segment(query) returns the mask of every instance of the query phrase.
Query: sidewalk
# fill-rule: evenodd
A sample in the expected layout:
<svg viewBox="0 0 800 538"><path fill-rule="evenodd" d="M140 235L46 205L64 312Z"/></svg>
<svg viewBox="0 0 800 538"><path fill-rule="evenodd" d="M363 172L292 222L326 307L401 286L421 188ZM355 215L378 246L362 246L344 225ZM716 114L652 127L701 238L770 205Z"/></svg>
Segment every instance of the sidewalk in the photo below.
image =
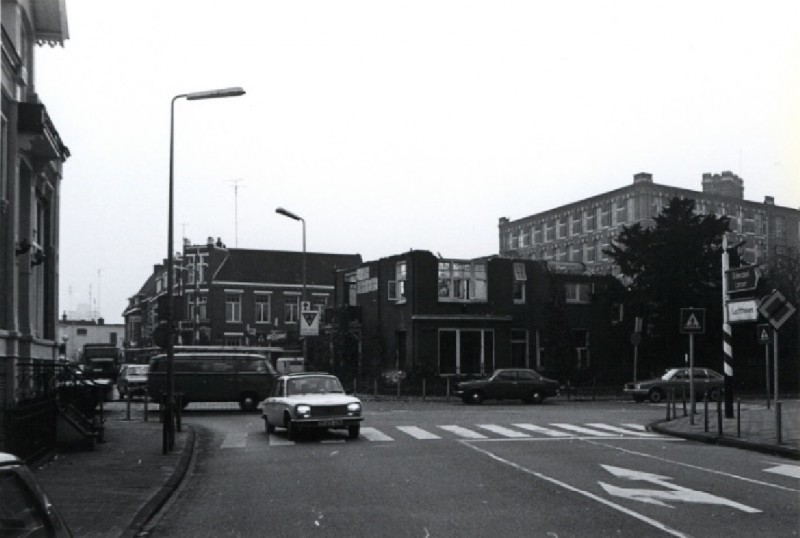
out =
<svg viewBox="0 0 800 538"><path fill-rule="evenodd" d="M166 455L162 454L162 439L163 425L158 420L155 404L150 406L149 421L144 422L141 403L132 405L131 420L126 420L125 403L113 401L106 406L104 441L91 451L60 451L50 459L32 467L37 479L77 537L85 538L134 537L164 503L179 484L188 468L194 446L194 431L184 426L176 436L175 449Z"/></svg>
<svg viewBox="0 0 800 538"><path fill-rule="evenodd" d="M698 402L693 426L688 415L684 416L682 402L676 403L677 418L669 421L665 420L649 425L653 431L697 441L746 449L800 460L800 400L786 400L781 403L781 444L777 443L776 410L773 402L768 410L765 402L750 401L742 404L739 417L725 418L724 402L722 408L722 435L720 431L716 403L711 403L708 408L708 430L706 432L704 402ZM737 408L734 404L734 416Z"/></svg>

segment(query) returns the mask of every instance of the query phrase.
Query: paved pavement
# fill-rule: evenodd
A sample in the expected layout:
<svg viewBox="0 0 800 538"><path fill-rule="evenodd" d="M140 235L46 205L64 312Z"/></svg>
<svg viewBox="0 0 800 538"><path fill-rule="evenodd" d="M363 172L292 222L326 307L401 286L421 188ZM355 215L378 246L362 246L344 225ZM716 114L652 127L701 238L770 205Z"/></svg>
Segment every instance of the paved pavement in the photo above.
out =
<svg viewBox="0 0 800 538"><path fill-rule="evenodd" d="M48 460L35 466L34 471L44 490L48 493L76 536L81 538L134 537L140 534L147 523L159 510L178 486L188 469L195 444L195 432L187 426L177 434L175 450L166 455L162 455L162 425L151 411L150 421L143 421L142 404L134 404L129 421L124 402L112 402L106 409L105 442L97 444L93 451L61 451ZM775 424L775 408L767 409L765 403L751 402L742 404L738 420L723 418L721 435L718 426L716 404L709 407L708 433L705 430L705 417L703 403L698 404L694 426L679 402L674 416L670 411L670 419L649 425L654 431L700 441L764 452L800 460L800 399L782 402L782 442L778 445Z"/></svg>

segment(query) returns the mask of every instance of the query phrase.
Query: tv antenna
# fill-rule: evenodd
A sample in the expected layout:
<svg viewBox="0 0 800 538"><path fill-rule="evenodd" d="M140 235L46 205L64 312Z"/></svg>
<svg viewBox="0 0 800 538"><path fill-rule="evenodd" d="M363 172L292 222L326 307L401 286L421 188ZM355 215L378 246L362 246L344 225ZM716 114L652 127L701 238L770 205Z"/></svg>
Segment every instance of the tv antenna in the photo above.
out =
<svg viewBox="0 0 800 538"><path fill-rule="evenodd" d="M235 248L238 248L238 195L239 183L244 181L244 179L236 178L238 179L230 179L226 181L233 184L234 195L235 203Z"/></svg>

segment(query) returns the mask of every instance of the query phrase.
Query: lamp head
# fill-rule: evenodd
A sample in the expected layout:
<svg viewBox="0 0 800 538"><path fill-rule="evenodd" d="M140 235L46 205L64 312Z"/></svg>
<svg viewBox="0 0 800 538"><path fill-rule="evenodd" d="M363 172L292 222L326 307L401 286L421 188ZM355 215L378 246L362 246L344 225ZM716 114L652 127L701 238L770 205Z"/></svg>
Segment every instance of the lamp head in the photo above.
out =
<svg viewBox="0 0 800 538"><path fill-rule="evenodd" d="M297 215L281 207L279 207L275 209L276 213L277 213L295 220L302 221L303 219Z"/></svg>
<svg viewBox="0 0 800 538"><path fill-rule="evenodd" d="M240 87L231 87L222 89L194 92L186 94L186 100L196 100L217 98L234 97L244 95L246 92Z"/></svg>

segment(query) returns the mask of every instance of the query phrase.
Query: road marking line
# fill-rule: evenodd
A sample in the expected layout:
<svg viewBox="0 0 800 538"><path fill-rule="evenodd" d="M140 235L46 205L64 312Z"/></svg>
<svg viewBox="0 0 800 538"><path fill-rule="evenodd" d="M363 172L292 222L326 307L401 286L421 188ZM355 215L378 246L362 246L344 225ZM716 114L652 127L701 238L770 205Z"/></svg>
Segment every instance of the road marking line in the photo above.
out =
<svg viewBox="0 0 800 538"><path fill-rule="evenodd" d="M438 427L444 430L464 438L471 439L486 439L487 436L466 428L460 426L454 425L442 425Z"/></svg>
<svg viewBox="0 0 800 538"><path fill-rule="evenodd" d="M374 428L368 427L362 427L360 431L360 435L370 441L394 441L393 438Z"/></svg>
<svg viewBox="0 0 800 538"><path fill-rule="evenodd" d="M582 490L559 480L545 475L503 458L476 444L465 443L465 445L477 451L486 455L495 460L525 473L586 497L639 520L673 536L681 538L689 538L689 536L658 521L587 491Z"/></svg>
<svg viewBox="0 0 800 538"><path fill-rule="evenodd" d="M296 443L283 437L278 436L274 435L269 435L269 446L286 446L295 445Z"/></svg>
<svg viewBox="0 0 800 538"><path fill-rule="evenodd" d="M800 466L794 465L783 464L764 470L766 472L783 475L795 478L800 478Z"/></svg>
<svg viewBox="0 0 800 538"><path fill-rule="evenodd" d="M226 435L226 436L220 448L245 448L247 441L247 433L230 433Z"/></svg>
<svg viewBox="0 0 800 538"><path fill-rule="evenodd" d="M693 469L723 476L755 484L792 492L800 492L800 489L796 489L749 478L733 474L706 468L678 461L649 454L622 448L617 446L601 442L595 439L586 439L587 443L617 450L629 454L656 460ZM678 441L678 438L660 439L666 441Z"/></svg>
<svg viewBox="0 0 800 538"><path fill-rule="evenodd" d="M627 428L628 428L639 431L647 431L645 426L639 424L629 423L625 423L621 424L621 425Z"/></svg>
<svg viewBox="0 0 800 538"><path fill-rule="evenodd" d="M479 424L478 427L485 429L509 438L526 438L530 437L528 434L500 426L495 425L491 424Z"/></svg>
<svg viewBox="0 0 800 538"><path fill-rule="evenodd" d="M397 426L396 428L401 431L417 439L426 440L441 439L441 437L416 426Z"/></svg>
<svg viewBox="0 0 800 538"><path fill-rule="evenodd" d="M547 428L532 424L527 424L524 423L520 424L512 424L512 426L527 430L546 435L552 437L572 437L573 434L568 433Z"/></svg>
<svg viewBox="0 0 800 538"><path fill-rule="evenodd" d="M600 431L564 423L552 423L549 425L572 431L573 431L587 435L594 436L608 437L611 435L619 436L619 434L611 434L608 432Z"/></svg>
<svg viewBox="0 0 800 538"><path fill-rule="evenodd" d="M658 437L658 434L647 432L634 431L614 426L601 423L590 423L586 425L596 428L626 435L630 435L642 437Z"/></svg>

